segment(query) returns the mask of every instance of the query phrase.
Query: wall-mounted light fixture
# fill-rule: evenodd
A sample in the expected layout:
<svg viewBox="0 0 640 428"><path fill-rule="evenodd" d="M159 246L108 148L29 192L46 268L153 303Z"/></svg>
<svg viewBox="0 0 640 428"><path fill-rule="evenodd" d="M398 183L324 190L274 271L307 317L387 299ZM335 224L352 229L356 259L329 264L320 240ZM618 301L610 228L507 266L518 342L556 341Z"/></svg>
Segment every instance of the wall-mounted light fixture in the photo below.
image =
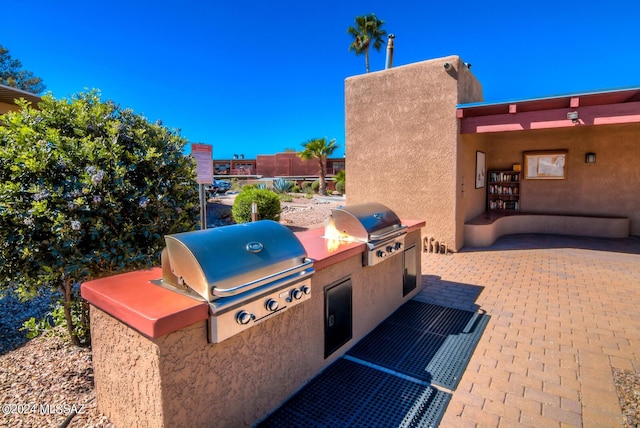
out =
<svg viewBox="0 0 640 428"><path fill-rule="evenodd" d="M469 69L471 68L472 64L467 62L465 62L464 65Z"/></svg>
<svg viewBox="0 0 640 428"><path fill-rule="evenodd" d="M574 124L578 123L578 112L576 111L572 111L567 113L567 119L572 121Z"/></svg>
<svg viewBox="0 0 640 428"><path fill-rule="evenodd" d="M590 152L585 154L585 163L596 163L596 154L592 152Z"/></svg>

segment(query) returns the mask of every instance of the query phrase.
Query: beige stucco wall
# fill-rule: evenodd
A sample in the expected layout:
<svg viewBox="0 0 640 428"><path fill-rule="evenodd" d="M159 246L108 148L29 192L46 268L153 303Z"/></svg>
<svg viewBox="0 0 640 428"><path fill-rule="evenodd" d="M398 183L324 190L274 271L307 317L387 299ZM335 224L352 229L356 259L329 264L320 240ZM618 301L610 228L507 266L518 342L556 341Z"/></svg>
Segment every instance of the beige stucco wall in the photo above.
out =
<svg viewBox="0 0 640 428"><path fill-rule="evenodd" d="M458 249L463 245L463 219L456 211L457 204L467 202L462 199L462 174L457 171L456 166L462 155L459 150L458 123L456 116L456 104L483 100L481 86L458 56L450 56L348 78L345 82L347 204L375 201L385 204L404 218L426 219L426 225L422 233L445 243L451 248ZM448 73L442 66L448 62L454 66ZM469 187L465 181L465 191Z"/></svg>
<svg viewBox="0 0 640 428"><path fill-rule="evenodd" d="M487 153L486 162L489 169L510 169L515 162L524 165L523 152L527 151L567 149L566 180L523 180L520 189L521 211L552 213L630 217L630 235L640 235L640 158L640 128L639 124L580 126L569 128L467 135L462 135L465 146L484 147ZM597 156L596 164L585 164L586 152L594 152Z"/></svg>
<svg viewBox="0 0 640 428"><path fill-rule="evenodd" d="M485 211L486 201L486 182L484 187L476 188L475 176L476 172L476 152L479 151L485 153L485 159L488 151L486 140L468 139L461 135L458 156L458 177L460 184L458 191L458 207L456 220L456 224L461 225L479 215ZM464 226L461 226L456 229L457 235L457 242L464 241Z"/></svg>
<svg viewBox="0 0 640 428"><path fill-rule="evenodd" d="M415 295L420 288L402 298L402 256L394 257L376 266L362 268L360 255L318 271L312 278L312 294L310 299L244 332L218 344L207 344L206 322L201 322L180 331L155 339L149 339L93 306L91 312L93 356L98 407L118 427L173 427L178 426L201 427L237 427L250 426L267 415L315 375L342 354L404 302ZM351 277L353 289L353 339L328 358L324 360L324 288L347 276ZM420 231L414 231L407 236L405 248L415 245L420 249ZM420 266L420 251L416 251L416 264Z"/></svg>

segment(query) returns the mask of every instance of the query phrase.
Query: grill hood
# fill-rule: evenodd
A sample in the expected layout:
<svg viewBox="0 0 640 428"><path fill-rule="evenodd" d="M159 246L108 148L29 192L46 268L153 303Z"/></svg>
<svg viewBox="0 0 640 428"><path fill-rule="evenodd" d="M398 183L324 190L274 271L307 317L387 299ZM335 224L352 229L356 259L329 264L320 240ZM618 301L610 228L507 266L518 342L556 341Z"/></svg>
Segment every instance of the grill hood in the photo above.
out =
<svg viewBox="0 0 640 428"><path fill-rule="evenodd" d="M183 288L185 284L209 302L222 297L234 296L280 280L313 273L313 263L307 256L305 249L295 235L288 228L274 221L263 220L255 222L169 235L165 236L166 246L163 264L163 282ZM169 264L169 269L165 269L165 264Z"/></svg>
<svg viewBox="0 0 640 428"><path fill-rule="evenodd" d="M375 241L387 238L400 232L407 226L402 226L399 217L391 210L383 204L371 202L371 203L356 204L332 209L332 215L335 228L340 232L350 236L360 241L367 242Z"/></svg>

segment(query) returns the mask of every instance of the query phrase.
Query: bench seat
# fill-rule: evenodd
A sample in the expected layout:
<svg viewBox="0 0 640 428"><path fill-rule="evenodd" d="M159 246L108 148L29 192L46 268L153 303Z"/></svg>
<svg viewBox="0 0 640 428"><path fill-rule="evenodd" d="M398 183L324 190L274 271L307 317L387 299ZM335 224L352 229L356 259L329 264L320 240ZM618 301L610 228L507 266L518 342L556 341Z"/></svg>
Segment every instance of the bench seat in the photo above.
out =
<svg viewBox="0 0 640 428"><path fill-rule="evenodd" d="M629 236L629 219L625 217L615 217L551 213L497 212L488 212L480 215L468 222L464 226L464 245L470 247L482 247L491 245L501 236L512 234L535 233L571 235L611 238L625 238Z"/></svg>

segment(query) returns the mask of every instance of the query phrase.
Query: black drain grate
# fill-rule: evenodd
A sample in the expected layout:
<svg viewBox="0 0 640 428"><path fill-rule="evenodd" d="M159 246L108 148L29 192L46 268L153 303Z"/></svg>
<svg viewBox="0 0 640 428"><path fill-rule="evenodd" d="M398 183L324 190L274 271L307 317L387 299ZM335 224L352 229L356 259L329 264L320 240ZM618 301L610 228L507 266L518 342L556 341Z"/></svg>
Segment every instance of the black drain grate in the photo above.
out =
<svg viewBox="0 0 640 428"><path fill-rule="evenodd" d="M409 301L395 312L349 351L348 355L367 362L400 372L424 381L451 389L456 387L489 319L487 315L415 301Z"/></svg>
<svg viewBox="0 0 640 428"><path fill-rule="evenodd" d="M345 427L436 427L440 422L451 396L429 384L455 389L489 320L488 315L413 301L408 301L349 351L347 356L336 361L260 424L259 427L313 427L322 428Z"/></svg>
<svg viewBox="0 0 640 428"><path fill-rule="evenodd" d="M450 398L449 394L438 390L427 384L416 382L345 359L339 359L300 391L258 426L265 427L433 427L438 425Z"/></svg>

